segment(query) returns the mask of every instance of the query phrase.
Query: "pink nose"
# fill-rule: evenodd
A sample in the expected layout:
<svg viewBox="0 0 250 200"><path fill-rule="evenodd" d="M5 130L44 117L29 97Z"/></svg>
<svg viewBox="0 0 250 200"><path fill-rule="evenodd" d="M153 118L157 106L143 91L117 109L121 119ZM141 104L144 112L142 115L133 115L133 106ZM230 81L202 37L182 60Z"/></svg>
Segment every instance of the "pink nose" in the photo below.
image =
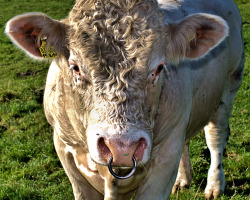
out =
<svg viewBox="0 0 250 200"><path fill-rule="evenodd" d="M98 141L98 145L100 156L107 163L108 163L111 156L113 156L113 161L112 165L115 166L133 166L132 156L133 157L134 156L137 162L139 162L143 159L144 151L147 146L147 142L144 138L140 138L137 142L131 141L123 141L116 139L106 139L102 137Z"/></svg>

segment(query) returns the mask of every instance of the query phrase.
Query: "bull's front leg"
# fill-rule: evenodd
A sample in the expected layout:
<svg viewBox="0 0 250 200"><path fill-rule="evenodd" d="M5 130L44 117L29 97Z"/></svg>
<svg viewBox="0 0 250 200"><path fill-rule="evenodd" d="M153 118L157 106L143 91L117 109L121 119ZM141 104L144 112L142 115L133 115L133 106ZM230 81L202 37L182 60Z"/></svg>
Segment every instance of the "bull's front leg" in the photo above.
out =
<svg viewBox="0 0 250 200"><path fill-rule="evenodd" d="M225 178L223 170L222 163L223 151L226 145L230 132L228 120L230 115L231 109L231 104L227 105L225 102L221 103L217 111L214 115L211 121L205 128L205 130L206 142L210 151L211 158L211 162L208 174L207 183L207 185L205 191L205 195L207 199L209 199L213 197L216 199L220 194L224 192L225 186Z"/></svg>
<svg viewBox="0 0 250 200"><path fill-rule="evenodd" d="M103 200L103 195L96 191L88 182L82 175L77 168L73 157L72 154L66 151L66 145L61 141L56 132L54 132L54 143L56 151L65 171L72 185L75 200L94 200L92 199L99 200Z"/></svg>
<svg viewBox="0 0 250 200"><path fill-rule="evenodd" d="M174 184L178 170L179 163L183 148L185 135L185 131L175 130L166 140L162 140L156 147L155 146L153 151L151 165L142 185L137 191L134 200L166 200L170 194L172 188Z"/></svg>
<svg viewBox="0 0 250 200"><path fill-rule="evenodd" d="M174 193L179 189L188 188L190 185L192 180L193 172L190 161L189 150L189 140L187 140L184 145L182 154L179 166L177 177L174 185L172 189L172 193Z"/></svg>

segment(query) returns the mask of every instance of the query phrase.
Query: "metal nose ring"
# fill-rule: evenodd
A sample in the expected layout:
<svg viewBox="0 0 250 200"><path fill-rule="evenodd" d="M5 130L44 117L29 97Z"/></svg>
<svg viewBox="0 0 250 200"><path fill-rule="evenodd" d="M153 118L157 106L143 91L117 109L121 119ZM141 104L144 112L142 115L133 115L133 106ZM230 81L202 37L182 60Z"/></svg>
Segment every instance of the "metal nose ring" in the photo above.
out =
<svg viewBox="0 0 250 200"><path fill-rule="evenodd" d="M109 162L108 167L110 172L115 178L120 179L127 179L133 175L135 173L137 165L136 160L134 156L132 157L133 165L134 165L132 170L128 175L124 176L120 176L115 173L112 169L112 166L111 165L113 161L113 156L111 156Z"/></svg>

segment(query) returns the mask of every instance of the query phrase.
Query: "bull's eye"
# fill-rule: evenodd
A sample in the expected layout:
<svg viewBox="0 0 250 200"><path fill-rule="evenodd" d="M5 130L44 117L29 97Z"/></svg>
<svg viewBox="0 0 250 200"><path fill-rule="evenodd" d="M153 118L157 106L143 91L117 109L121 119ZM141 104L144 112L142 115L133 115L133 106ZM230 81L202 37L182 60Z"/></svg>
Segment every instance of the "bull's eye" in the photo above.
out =
<svg viewBox="0 0 250 200"><path fill-rule="evenodd" d="M154 88L155 86L158 82L158 81L160 78L162 70L167 66L164 65L166 64L162 62L162 64L161 62L152 74L151 73L150 81L152 84Z"/></svg>
<svg viewBox="0 0 250 200"><path fill-rule="evenodd" d="M160 74L164 67L164 64L160 64L157 68L156 71L156 75Z"/></svg>
<svg viewBox="0 0 250 200"><path fill-rule="evenodd" d="M77 64L76 63L76 62L70 60L69 63L71 71L72 70L76 72L79 72L79 68Z"/></svg>
<svg viewBox="0 0 250 200"><path fill-rule="evenodd" d="M84 66L83 68L80 68L76 62L72 59L69 59L69 68L73 76L73 86L75 87L77 85L85 86L89 84L91 84L91 80L87 73L85 72L88 70L84 70Z"/></svg>
<svg viewBox="0 0 250 200"><path fill-rule="evenodd" d="M84 79L84 76L82 75L78 66L74 61L69 61L70 69L70 71L71 69L73 73L73 77L74 85L80 85Z"/></svg>
<svg viewBox="0 0 250 200"><path fill-rule="evenodd" d="M70 69L74 70L75 72L79 72L79 67L76 65L70 65Z"/></svg>

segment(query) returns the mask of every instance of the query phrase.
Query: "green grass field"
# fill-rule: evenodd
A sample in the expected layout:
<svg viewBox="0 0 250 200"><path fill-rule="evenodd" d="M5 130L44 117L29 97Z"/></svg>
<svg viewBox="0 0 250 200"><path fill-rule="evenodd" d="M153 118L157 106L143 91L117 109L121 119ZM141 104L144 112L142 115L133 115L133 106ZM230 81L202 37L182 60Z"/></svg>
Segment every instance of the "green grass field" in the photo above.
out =
<svg viewBox="0 0 250 200"><path fill-rule="evenodd" d="M73 199L73 194L70 183L60 163L53 146L52 134L53 130L48 124L43 112L43 92L49 63L36 62L29 58L22 52L16 48L4 34L5 23L15 15L27 12L43 12L56 19L60 19L64 18L72 7L74 0L63 1L59 0L0 0L0 200L48 199L61 200ZM226 185L225 194L218 199L225 200L233 199L236 200L250 199L249 190L250 192L250 153L249 149L250 145L250 123L249 119L250 95L249 87L250 81L250 0L235 0L242 14L243 20L243 31L246 55L246 61L243 82L241 87L236 97L231 119L231 136L228 142L224 156L224 167L226 179ZM194 174L192 185L188 190L180 191L176 194L171 196L170 199L178 199L182 200L193 199L204 199L203 193L206 183L206 178L210 160L209 151L205 143L205 139L203 133L199 133L191 142L191 151L192 163Z"/></svg>

